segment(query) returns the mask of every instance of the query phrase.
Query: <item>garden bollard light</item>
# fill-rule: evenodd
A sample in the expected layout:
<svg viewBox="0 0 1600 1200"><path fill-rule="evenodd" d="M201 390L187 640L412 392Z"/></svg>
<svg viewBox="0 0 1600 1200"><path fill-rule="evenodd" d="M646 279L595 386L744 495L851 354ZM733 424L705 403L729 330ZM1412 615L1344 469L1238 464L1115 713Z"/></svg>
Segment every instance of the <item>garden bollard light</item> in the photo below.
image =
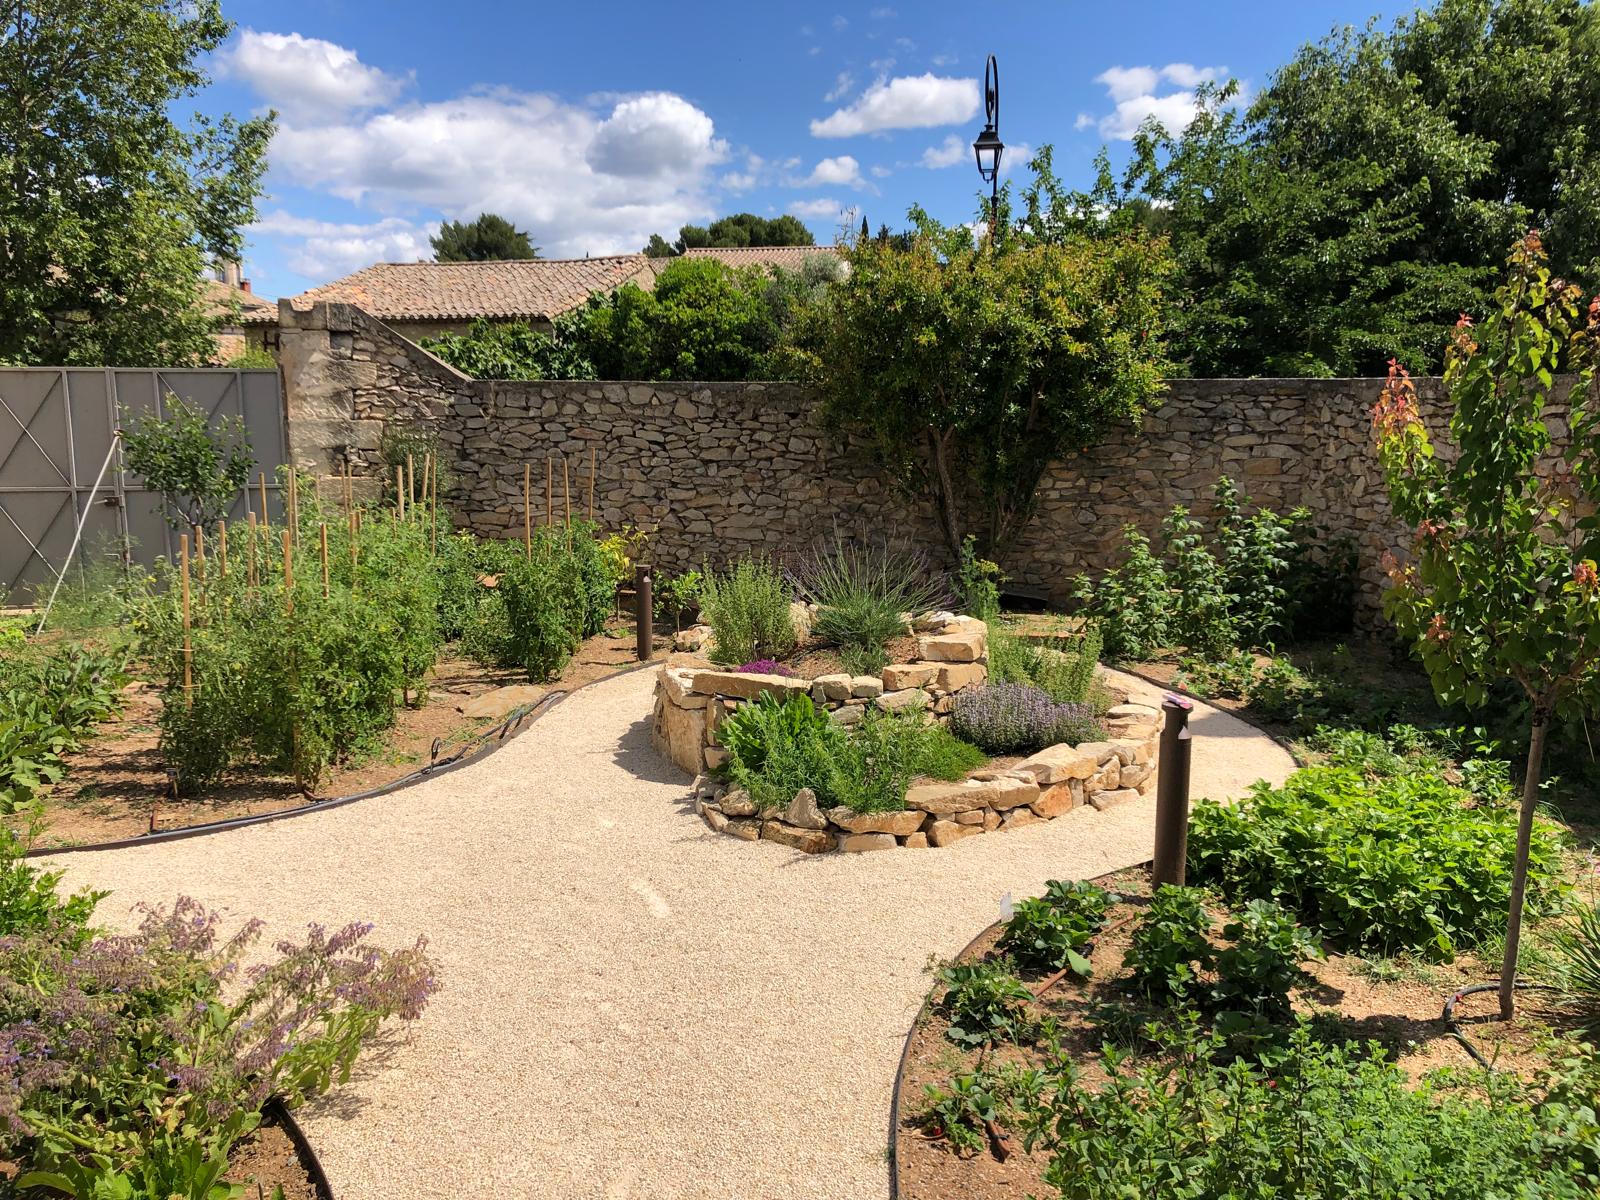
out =
<svg viewBox="0 0 1600 1200"><path fill-rule="evenodd" d="M638 661L649 661L653 653L653 607L651 569L648 565L638 565L635 573L637 654Z"/></svg>
<svg viewBox="0 0 1600 1200"><path fill-rule="evenodd" d="M1168 882L1181 886L1185 881L1192 737L1187 723L1194 704L1189 699L1169 692L1164 696L1162 706L1165 718L1160 738L1160 757L1158 773L1154 855L1152 882L1155 887Z"/></svg>

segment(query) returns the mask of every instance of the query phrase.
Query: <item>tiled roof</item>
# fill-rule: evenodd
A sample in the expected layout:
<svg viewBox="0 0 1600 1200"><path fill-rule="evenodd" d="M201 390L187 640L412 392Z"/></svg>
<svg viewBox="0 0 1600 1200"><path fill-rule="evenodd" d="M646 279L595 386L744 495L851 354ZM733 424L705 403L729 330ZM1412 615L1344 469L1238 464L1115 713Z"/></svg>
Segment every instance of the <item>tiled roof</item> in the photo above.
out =
<svg viewBox="0 0 1600 1200"><path fill-rule="evenodd" d="M582 304L591 293L611 291L629 280L651 283L648 260L639 254L568 260L527 260L449 263L422 262L377 264L291 298L295 311L308 311L315 301L351 302L375 318L390 321L459 321L486 318L498 320L549 319Z"/></svg>
<svg viewBox="0 0 1600 1200"><path fill-rule="evenodd" d="M202 280L202 299L208 314L215 317L229 317L236 303L242 321L248 323L254 320L266 320L275 322L277 318L277 307L275 303L256 294L213 279Z"/></svg>
<svg viewBox="0 0 1600 1200"><path fill-rule="evenodd" d="M689 248L682 256L690 258L714 258L732 267L760 266L769 270L780 267L791 270L800 270L807 259L819 256L840 257L839 248L830 245L818 246L718 247ZM673 258L658 258L650 260L650 266L657 275Z"/></svg>

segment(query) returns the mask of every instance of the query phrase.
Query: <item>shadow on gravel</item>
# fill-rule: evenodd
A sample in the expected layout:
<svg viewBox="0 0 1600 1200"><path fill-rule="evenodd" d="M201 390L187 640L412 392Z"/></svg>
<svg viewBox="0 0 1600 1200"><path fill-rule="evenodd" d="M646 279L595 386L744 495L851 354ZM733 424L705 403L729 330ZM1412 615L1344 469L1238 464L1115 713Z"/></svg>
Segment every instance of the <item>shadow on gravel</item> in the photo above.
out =
<svg viewBox="0 0 1600 1200"><path fill-rule="evenodd" d="M612 756L615 763L634 778L650 783L682 785L686 793L690 781L686 774L658 753L651 744L651 718L647 716L633 722L620 739Z"/></svg>

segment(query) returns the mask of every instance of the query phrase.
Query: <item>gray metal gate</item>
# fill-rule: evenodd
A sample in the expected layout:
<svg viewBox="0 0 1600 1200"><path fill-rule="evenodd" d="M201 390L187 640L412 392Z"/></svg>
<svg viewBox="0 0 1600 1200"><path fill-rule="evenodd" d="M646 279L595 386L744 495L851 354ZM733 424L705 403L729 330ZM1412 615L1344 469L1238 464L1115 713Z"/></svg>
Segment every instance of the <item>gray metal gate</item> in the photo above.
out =
<svg viewBox="0 0 1600 1200"><path fill-rule="evenodd" d="M120 443L113 449L115 429L148 413L164 414L166 396L177 395L215 420L233 415L242 418L259 472L266 472L272 517L281 518L276 469L287 461L287 434L279 375L275 370L98 368L0 368L0 603L26 603L41 586L48 588L64 568L78 521L87 512L79 556L100 546L130 547L133 561L147 564L176 552L176 536L159 513L160 497L122 467ZM236 501L232 516L242 519L250 506L260 507L254 488ZM108 466L97 488L102 466Z"/></svg>

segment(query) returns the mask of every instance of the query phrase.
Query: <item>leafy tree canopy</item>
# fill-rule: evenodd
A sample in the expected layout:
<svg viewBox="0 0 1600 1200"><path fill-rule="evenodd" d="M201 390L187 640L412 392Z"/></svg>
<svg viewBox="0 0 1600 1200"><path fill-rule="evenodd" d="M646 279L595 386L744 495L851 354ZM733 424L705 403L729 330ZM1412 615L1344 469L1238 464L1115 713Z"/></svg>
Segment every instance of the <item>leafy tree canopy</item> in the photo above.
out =
<svg viewBox="0 0 1600 1200"><path fill-rule="evenodd" d="M1198 376L1379 374L1392 354L1427 370L1440 366L1440 333L1461 313L1487 310L1503 247L1531 224L1544 228L1556 271L1591 282L1600 276L1600 154L1591 133L1600 126L1600 8L1574 0L1441 0L1387 28L1345 29L1299 51L1243 113L1232 107L1232 89L1206 89L1195 121L1176 138L1152 122L1135 139L1132 163L1119 181L1102 156L1098 182L1087 194L1043 186L1028 211L1046 230L1141 227L1170 235L1180 270L1174 321L1174 357Z"/></svg>
<svg viewBox="0 0 1600 1200"><path fill-rule="evenodd" d="M1032 518L1037 485L1050 462L1088 447L1115 424L1135 419L1160 393L1167 364L1161 341L1163 288L1171 266L1165 242L1138 232L1064 236L1048 241L1009 235L975 243L967 226L947 228L914 208L909 245L892 238L859 242L847 252L851 270L800 325L808 376L823 389L825 421L859 434L908 493L933 505L953 557L971 532L989 557L1003 556Z"/></svg>
<svg viewBox="0 0 1600 1200"><path fill-rule="evenodd" d="M435 252L435 262L474 262L537 259L540 250L532 243L527 232L516 229L509 221L493 213L483 213L470 222L444 222L437 236L430 238L430 243Z"/></svg>
<svg viewBox="0 0 1600 1200"><path fill-rule="evenodd" d="M22 0L0 16L0 362L81 365L176 365L203 362L212 354L211 321L201 304L201 279L206 262L240 254L240 228L253 219L273 116L244 121L181 116L182 103L210 82L201 62L232 30L216 0Z"/></svg>
<svg viewBox="0 0 1600 1200"><path fill-rule="evenodd" d="M810 230L797 218L787 214L771 219L750 213L739 213L716 220L708 227L689 225L681 227L677 243L669 243L658 234L652 236L642 252L651 257L679 256L688 248L724 247L809 246L816 244Z"/></svg>
<svg viewBox="0 0 1600 1200"><path fill-rule="evenodd" d="M202 410L170 392L164 400L167 416L150 413L131 420L123 431L124 465L162 496L162 516L173 528L184 530L196 525L208 527L225 516L241 488L245 487L255 462L241 417L223 417L213 427Z"/></svg>

